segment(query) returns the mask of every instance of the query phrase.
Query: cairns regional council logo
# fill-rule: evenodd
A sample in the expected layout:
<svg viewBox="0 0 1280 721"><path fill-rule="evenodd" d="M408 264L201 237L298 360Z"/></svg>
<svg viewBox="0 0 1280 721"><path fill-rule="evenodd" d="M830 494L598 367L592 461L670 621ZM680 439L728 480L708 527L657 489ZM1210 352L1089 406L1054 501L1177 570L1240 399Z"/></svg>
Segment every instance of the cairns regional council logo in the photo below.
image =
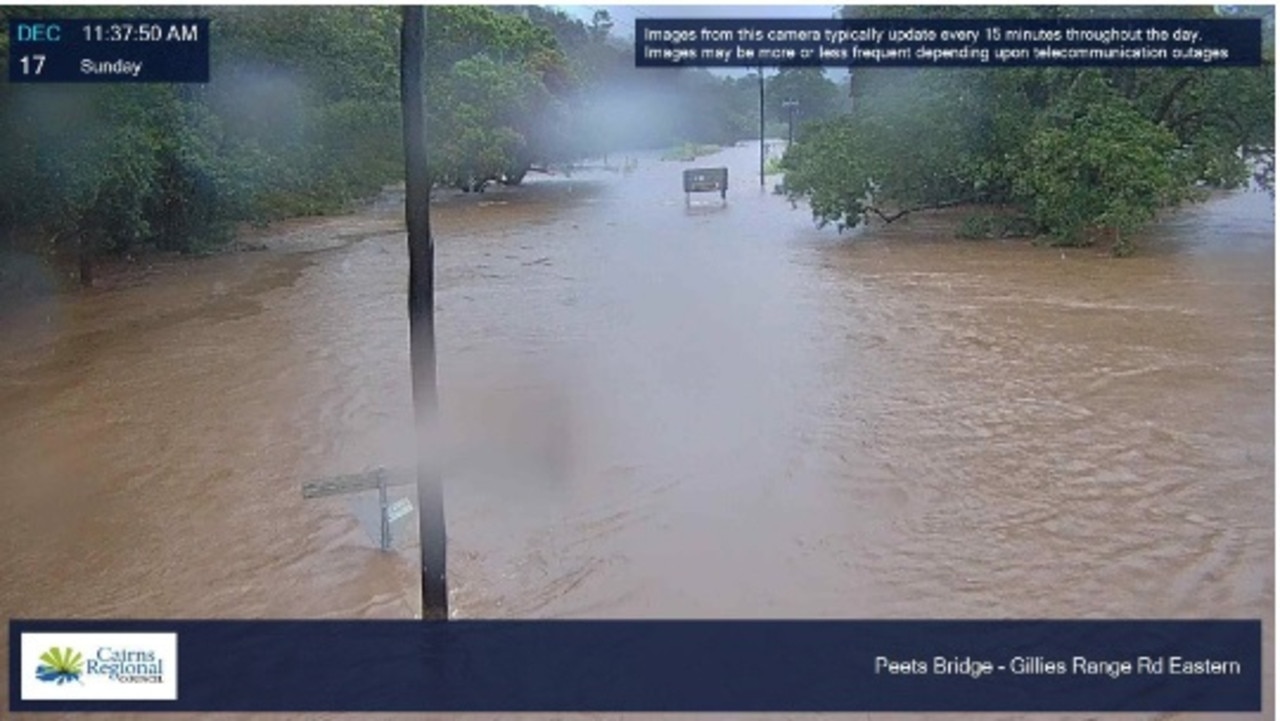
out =
<svg viewBox="0 0 1280 721"><path fill-rule="evenodd" d="M39 657L41 663L36 668L36 676L40 681L59 684L79 681L83 668L83 656L69 647L61 649L53 647Z"/></svg>
<svg viewBox="0 0 1280 721"><path fill-rule="evenodd" d="M86 662L81 654L71 648L60 648L54 647L40 656L40 664L36 669L36 677L41 681L61 684L81 680L82 675L100 675L118 683L164 683L164 663L153 650L135 651L107 647L99 648L96 654Z"/></svg>
<svg viewBox="0 0 1280 721"><path fill-rule="evenodd" d="M176 700L177 649L176 634L130 633L22 633L23 669L22 700Z"/></svg>

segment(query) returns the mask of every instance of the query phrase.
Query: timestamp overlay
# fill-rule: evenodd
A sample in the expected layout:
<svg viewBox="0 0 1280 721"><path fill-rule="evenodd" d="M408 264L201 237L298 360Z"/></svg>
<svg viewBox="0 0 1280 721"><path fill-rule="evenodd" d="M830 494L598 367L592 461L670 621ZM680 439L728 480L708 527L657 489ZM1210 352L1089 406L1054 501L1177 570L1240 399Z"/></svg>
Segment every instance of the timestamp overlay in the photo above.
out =
<svg viewBox="0 0 1280 721"><path fill-rule="evenodd" d="M8 27L10 38L9 81L13 83L208 83L209 73L209 19L163 18L159 19L10 19Z"/></svg>

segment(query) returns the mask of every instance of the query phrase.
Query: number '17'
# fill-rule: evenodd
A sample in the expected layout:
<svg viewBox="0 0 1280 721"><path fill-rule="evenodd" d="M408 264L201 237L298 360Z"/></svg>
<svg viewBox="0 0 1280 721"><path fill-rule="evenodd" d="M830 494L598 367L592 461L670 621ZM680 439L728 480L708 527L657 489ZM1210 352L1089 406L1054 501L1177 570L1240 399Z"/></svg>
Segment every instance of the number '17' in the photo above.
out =
<svg viewBox="0 0 1280 721"><path fill-rule="evenodd" d="M20 60L22 67L22 75L41 75L46 58L46 55L33 55L31 56L22 56ZM34 71L31 69L34 64Z"/></svg>

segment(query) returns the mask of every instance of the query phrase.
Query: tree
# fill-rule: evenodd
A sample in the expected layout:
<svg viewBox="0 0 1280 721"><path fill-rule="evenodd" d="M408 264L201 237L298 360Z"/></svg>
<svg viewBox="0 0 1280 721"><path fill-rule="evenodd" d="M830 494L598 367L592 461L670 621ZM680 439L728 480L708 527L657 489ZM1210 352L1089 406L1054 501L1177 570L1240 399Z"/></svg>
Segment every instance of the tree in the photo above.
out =
<svg viewBox="0 0 1280 721"><path fill-rule="evenodd" d="M561 142L548 118L563 116L565 103L578 82L552 31L519 14L478 6L432 6L428 11L428 82L433 89L428 109L433 121L441 128L432 147L434 181L470 190L496 179L518 182L534 163L562 153Z"/></svg>
<svg viewBox="0 0 1280 721"><path fill-rule="evenodd" d="M531 139L524 131L524 119L534 114L543 99L540 86L529 69L518 64L498 62L482 54L455 63L448 74L438 78L432 92L435 104L445 110L435 115L439 124L440 141L435 144L434 163L436 181L474 190L485 181L501 177L508 172L522 172L518 167L522 162L531 162Z"/></svg>
<svg viewBox="0 0 1280 721"><path fill-rule="evenodd" d="M1085 238L1088 230L1095 228L1110 230L1114 241L1113 250L1120 255L1133 251L1127 235L1152 218L1158 209L1182 200L1197 169L1179 161L1177 138L1167 128L1146 118L1105 83L1100 74L1085 74L1037 120L1015 160L1012 176L1014 197L1022 201L1033 219L1061 240L1069 243Z"/></svg>
<svg viewBox="0 0 1280 721"><path fill-rule="evenodd" d="M1262 68L1028 68L967 70L924 68L858 70L853 76L854 114L808 127L784 159L784 186L792 200L807 199L817 220L851 228L872 215L890 221L915 210L971 203L1005 205L1023 213L1032 226L1063 244L1089 244L1106 236L1117 254L1132 252L1128 235L1162 208L1193 198L1195 187L1237 187L1249 178L1248 155L1274 154L1274 65L1269 49ZM1211 17L1212 9L1045 7L921 7L925 17L987 17L1012 14L1038 17L1107 16ZM848 12L862 17L899 14L883 8L860 8Z"/></svg>
<svg viewBox="0 0 1280 721"><path fill-rule="evenodd" d="M598 44L606 41L613 26L613 22L610 13L604 9L598 9L594 11L589 31L592 41Z"/></svg>
<svg viewBox="0 0 1280 721"><path fill-rule="evenodd" d="M789 112L780 104L785 100L798 101L797 119L806 122L830 118L841 112L841 95L839 87L828 79L821 68L811 67L784 67L775 75L768 78L766 84L766 95L775 100L766 110L772 118L781 123L787 123L790 118Z"/></svg>

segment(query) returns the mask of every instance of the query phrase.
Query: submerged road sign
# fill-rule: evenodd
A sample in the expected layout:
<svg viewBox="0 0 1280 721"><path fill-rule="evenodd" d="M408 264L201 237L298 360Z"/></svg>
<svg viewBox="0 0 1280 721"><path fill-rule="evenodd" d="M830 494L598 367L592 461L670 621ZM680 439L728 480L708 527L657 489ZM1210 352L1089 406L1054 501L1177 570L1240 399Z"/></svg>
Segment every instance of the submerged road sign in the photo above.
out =
<svg viewBox="0 0 1280 721"><path fill-rule="evenodd" d="M408 538L408 534L401 527L406 524L398 523L408 517L416 510L410 498L403 495L392 502L390 488L412 486L416 483L414 471L407 469L394 469L378 468L364 473L342 475L304 483L302 487L302 497L309 499L346 495L357 496L351 502L355 514L366 531L383 551L392 550L398 539Z"/></svg>
<svg viewBox="0 0 1280 721"><path fill-rule="evenodd" d="M375 490L382 486L392 486L411 485L416 482L414 470L409 469L393 469L379 468L356 474L341 475L306 483L302 487L303 498L316 498Z"/></svg>
<svg viewBox="0 0 1280 721"><path fill-rule="evenodd" d="M385 516L388 523L393 523L413 512L414 507L411 501L407 498L402 498L386 507Z"/></svg>
<svg viewBox="0 0 1280 721"><path fill-rule="evenodd" d="M719 192L723 202L726 198L728 175L728 169L724 167L715 167L711 168L697 168L685 170L683 174L683 185L686 196L686 203L690 202L690 194L697 192Z"/></svg>

